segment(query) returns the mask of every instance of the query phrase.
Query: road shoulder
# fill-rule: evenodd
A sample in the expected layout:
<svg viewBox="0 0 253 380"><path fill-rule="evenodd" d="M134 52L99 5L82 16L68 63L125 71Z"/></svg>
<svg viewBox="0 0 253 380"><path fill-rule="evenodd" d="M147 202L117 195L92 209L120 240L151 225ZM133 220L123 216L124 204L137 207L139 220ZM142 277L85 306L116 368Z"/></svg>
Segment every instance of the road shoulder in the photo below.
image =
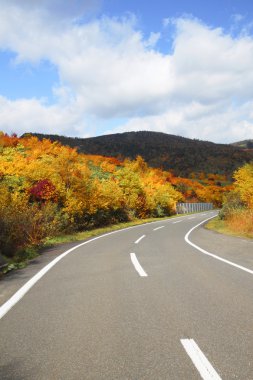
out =
<svg viewBox="0 0 253 380"><path fill-rule="evenodd" d="M253 240L249 239L222 234L218 232L212 230L206 229L204 224L190 233L189 240L203 249L209 252L231 261L235 263L246 267L251 270L253 270Z"/></svg>
<svg viewBox="0 0 253 380"><path fill-rule="evenodd" d="M81 240L76 242L66 243L51 247L46 249L39 255L34 259L30 261L28 266L24 268L12 271L3 276L0 281L0 306L3 304L17 291L38 272L49 263L58 256L67 250L81 243Z"/></svg>

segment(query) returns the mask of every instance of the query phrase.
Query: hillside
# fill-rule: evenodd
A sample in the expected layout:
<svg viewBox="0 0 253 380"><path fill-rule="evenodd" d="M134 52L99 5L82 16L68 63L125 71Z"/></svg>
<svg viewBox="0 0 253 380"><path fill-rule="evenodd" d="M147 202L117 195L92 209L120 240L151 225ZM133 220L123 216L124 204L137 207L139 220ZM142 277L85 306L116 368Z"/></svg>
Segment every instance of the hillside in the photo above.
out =
<svg viewBox="0 0 253 380"><path fill-rule="evenodd" d="M74 138L55 135L32 134L40 139L46 138L52 141L59 141L64 145L77 148L79 152L90 154L109 156L134 159L137 155L141 155L150 166L163 168L165 170L173 170L176 175L181 176L187 176L192 172L201 172L223 174L228 176L232 176L233 171L247 162L253 161L253 151L245 151L237 147L226 144L217 144L206 141L195 140L178 136L157 132L139 131L141 132L128 132L120 134L114 134L88 138Z"/></svg>
<svg viewBox="0 0 253 380"><path fill-rule="evenodd" d="M245 149L253 149L253 139L247 139L249 140L245 140L233 143L230 145L234 145L233 146Z"/></svg>

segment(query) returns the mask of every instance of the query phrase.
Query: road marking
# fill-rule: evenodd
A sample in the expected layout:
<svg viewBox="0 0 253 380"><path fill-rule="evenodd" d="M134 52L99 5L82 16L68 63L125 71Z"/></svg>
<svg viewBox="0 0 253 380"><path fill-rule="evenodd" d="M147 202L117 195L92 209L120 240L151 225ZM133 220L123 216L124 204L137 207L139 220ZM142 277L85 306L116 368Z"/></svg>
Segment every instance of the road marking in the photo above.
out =
<svg viewBox="0 0 253 380"><path fill-rule="evenodd" d="M135 241L135 244L137 244L144 238L145 238L146 235L142 235L140 238Z"/></svg>
<svg viewBox="0 0 253 380"><path fill-rule="evenodd" d="M35 275L28 281L7 301L0 307L0 319L12 309L25 295L44 275L61 260L67 255L73 251L84 245L88 244L94 241L110 235L126 231L132 229L142 227L148 224L162 223L160 221L154 221L156 222L145 223L138 225L125 228L110 232L96 237L77 245L70 249L64 252L48 264L43 268ZM166 221L170 221L169 217Z"/></svg>
<svg viewBox="0 0 253 380"><path fill-rule="evenodd" d="M166 226L162 226L158 227L152 230L155 231L156 231L165 227Z"/></svg>
<svg viewBox="0 0 253 380"><path fill-rule="evenodd" d="M141 277L145 277L149 276L147 274L141 266L135 254L136 253L130 253L131 260L136 270L139 274Z"/></svg>
<svg viewBox="0 0 253 380"><path fill-rule="evenodd" d="M172 223L174 224L179 223L183 221L181 220L180 221L176 221Z"/></svg>
<svg viewBox="0 0 253 380"><path fill-rule="evenodd" d="M13 306L21 300L24 296L43 276L62 259L71 252L78 248L82 246L90 243L98 239L114 234L126 231L132 229L142 227L149 224L154 224L161 223L161 221L153 221L155 222L144 223L140 225L133 226L110 232L91 239L87 241L77 245L74 247L64 252L48 264L43 268L35 275L28 281L7 301L0 307L0 319L11 310ZM172 218L167 218L166 221L170 222Z"/></svg>
<svg viewBox="0 0 253 380"><path fill-rule="evenodd" d="M210 363L193 339L181 339L181 342L185 350L191 359L201 376L203 380L222 380L221 378Z"/></svg>
<svg viewBox="0 0 253 380"><path fill-rule="evenodd" d="M195 219L195 217L189 217L188 220Z"/></svg>
<svg viewBox="0 0 253 380"><path fill-rule="evenodd" d="M202 224L211 219L215 217L217 215L210 217L201 222L189 230L187 234L185 236L185 241L193 247L197 249L199 251L206 255L223 262L231 266L235 267L244 271L248 273L253 274L253 270L251 270L243 266L237 264L231 261L225 259L221 257L209 252L205 250L193 243L189 240L189 236L193 230L194 230Z"/></svg>
<svg viewBox="0 0 253 380"><path fill-rule="evenodd" d="M75 247L65 252L52 261L41 270L27 282L7 301L0 307L0 319L29 291L34 285L37 282L59 261L64 257L71 251L78 247Z"/></svg>

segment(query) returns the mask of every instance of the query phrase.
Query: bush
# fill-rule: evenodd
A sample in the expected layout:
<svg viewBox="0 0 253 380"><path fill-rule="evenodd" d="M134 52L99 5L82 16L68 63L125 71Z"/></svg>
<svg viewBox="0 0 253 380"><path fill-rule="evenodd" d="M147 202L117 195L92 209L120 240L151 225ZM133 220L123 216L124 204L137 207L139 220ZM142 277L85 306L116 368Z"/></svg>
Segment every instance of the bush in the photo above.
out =
<svg viewBox="0 0 253 380"><path fill-rule="evenodd" d="M85 229L89 229L96 228L119 223L126 222L130 220L130 218L126 210L124 209L100 209L95 212L96 213L90 214L86 214L81 217L77 216L75 219L75 223L74 224L77 228L78 231L81 231Z"/></svg>
<svg viewBox="0 0 253 380"><path fill-rule="evenodd" d="M222 220L227 220L235 211L239 210L243 210L245 209L245 205L243 201L241 199L239 193L231 191L231 192L224 196L224 199L222 208L219 213L219 218Z"/></svg>
<svg viewBox="0 0 253 380"><path fill-rule="evenodd" d="M28 247L37 246L41 244L47 237L51 237L57 234L64 229L66 224L64 216L57 210L57 206L55 204L47 203L41 205L37 204L29 204L27 196L24 194L12 194L1 188L0 207L0 239L1 253L5 256L11 258L21 255L23 250Z"/></svg>

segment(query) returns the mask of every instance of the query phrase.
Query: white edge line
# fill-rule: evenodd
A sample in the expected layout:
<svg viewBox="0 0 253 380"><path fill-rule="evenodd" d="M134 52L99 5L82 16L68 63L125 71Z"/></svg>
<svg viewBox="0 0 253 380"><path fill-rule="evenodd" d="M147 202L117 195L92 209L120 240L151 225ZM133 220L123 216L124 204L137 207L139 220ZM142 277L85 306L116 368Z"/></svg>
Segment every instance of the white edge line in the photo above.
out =
<svg viewBox="0 0 253 380"><path fill-rule="evenodd" d="M135 244L138 244L142 239L146 237L146 235L142 235L140 238L135 241Z"/></svg>
<svg viewBox="0 0 253 380"><path fill-rule="evenodd" d="M148 223L144 223L139 225L133 226L118 230L114 231L101 235L79 244L68 250L64 252L48 264L43 268L35 275L28 281L7 301L4 304L0 306L0 319L17 303L21 300L24 296L43 276L54 266L62 259L71 252L80 247L101 238L117 233L122 232L127 230L144 226L151 224L164 222L164 220L160 221L156 221ZM170 222L171 217L165 220Z"/></svg>
<svg viewBox="0 0 253 380"><path fill-rule="evenodd" d="M152 230L155 231L156 231L165 227L166 226L162 226L158 227Z"/></svg>
<svg viewBox="0 0 253 380"><path fill-rule="evenodd" d="M138 273L141 277L145 277L149 276L147 274L142 267L139 262L135 254L136 253L130 253L131 260L133 264L133 265Z"/></svg>
<svg viewBox="0 0 253 380"><path fill-rule="evenodd" d="M21 300L24 296L48 271L58 262L71 252L76 249L84 245L109 235L125 231L131 229L145 226L151 224L159 223L167 221L171 222L171 218L167 218L169 219L145 223L110 232L99 236L82 243L64 252L48 264L43 268L27 282L7 301L2 305L0 307L0 319L17 303ZM180 216L180 218L184 218L184 216Z"/></svg>
<svg viewBox="0 0 253 380"><path fill-rule="evenodd" d="M222 380L211 364L193 339L181 339L181 343L197 369L204 380Z"/></svg>
<svg viewBox="0 0 253 380"><path fill-rule="evenodd" d="M209 256L213 258L223 262L227 264L242 270L248 273L253 274L253 270L251 270L243 266L242 266L216 255L205 250L193 243L189 240L189 236L193 230L194 230L202 224L211 219L215 217L216 217L216 215L206 219L195 226L188 231L188 232L185 236L185 241L193 247L204 254Z"/></svg>

